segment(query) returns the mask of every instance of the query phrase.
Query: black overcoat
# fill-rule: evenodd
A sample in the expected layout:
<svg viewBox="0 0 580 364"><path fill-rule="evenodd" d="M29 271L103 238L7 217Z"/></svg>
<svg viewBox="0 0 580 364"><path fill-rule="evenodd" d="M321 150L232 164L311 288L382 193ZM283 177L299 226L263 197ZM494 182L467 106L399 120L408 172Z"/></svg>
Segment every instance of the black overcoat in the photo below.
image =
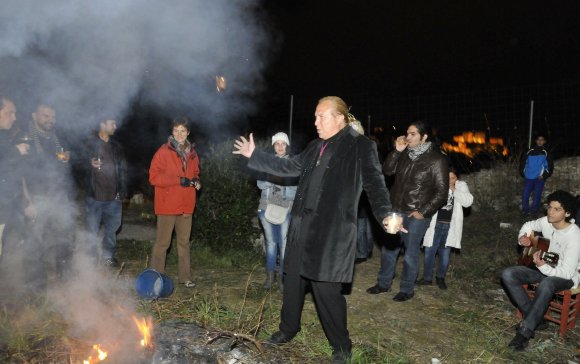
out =
<svg viewBox="0 0 580 364"><path fill-rule="evenodd" d="M311 171L315 164L323 141L319 139L310 142L303 152L288 159L278 158L270 154L255 150L249 161L248 166L253 169L284 177L301 176L292 211L292 215L285 252L285 273L296 272L306 278L317 281L352 283L357 239L357 209L362 189L366 191L374 215L381 224L391 208L389 195L379 161L375 143L348 127L340 132L345 134L338 139L335 150L322 177L317 200L307 202L312 209L305 210L304 198Z"/></svg>

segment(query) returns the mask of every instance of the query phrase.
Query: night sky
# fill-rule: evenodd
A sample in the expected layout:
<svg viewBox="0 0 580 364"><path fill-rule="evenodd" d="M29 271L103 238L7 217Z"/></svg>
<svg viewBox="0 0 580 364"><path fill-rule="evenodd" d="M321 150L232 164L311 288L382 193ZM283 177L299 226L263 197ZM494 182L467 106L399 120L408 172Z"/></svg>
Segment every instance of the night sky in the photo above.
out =
<svg viewBox="0 0 580 364"><path fill-rule="evenodd" d="M579 78L580 52L580 6L578 1L415 1L335 0L331 1L277 0L266 3L275 31L278 35L278 48L273 47L275 57L266 77L272 93L311 93L320 95L357 93L402 93L415 94L559 82Z"/></svg>

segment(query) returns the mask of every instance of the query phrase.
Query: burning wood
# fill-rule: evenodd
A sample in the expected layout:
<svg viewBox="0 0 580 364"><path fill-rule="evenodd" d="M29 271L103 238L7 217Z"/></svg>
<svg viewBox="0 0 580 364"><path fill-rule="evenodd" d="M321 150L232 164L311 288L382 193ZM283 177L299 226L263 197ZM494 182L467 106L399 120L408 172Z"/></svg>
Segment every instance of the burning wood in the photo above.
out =
<svg viewBox="0 0 580 364"><path fill-rule="evenodd" d="M233 339L231 346L232 348L237 344L248 342L252 343L261 354L264 350L260 342L254 337L249 335L227 331L221 331L219 332L209 333L210 337L206 344L210 344L220 338L226 338Z"/></svg>

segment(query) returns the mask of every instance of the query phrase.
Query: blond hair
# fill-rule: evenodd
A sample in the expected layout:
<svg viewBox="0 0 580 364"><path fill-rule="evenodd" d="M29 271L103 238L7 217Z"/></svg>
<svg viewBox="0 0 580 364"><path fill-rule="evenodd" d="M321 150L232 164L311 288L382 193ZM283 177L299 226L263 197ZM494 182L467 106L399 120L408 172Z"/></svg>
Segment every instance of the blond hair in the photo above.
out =
<svg viewBox="0 0 580 364"><path fill-rule="evenodd" d="M318 101L319 105L320 103L328 101L332 103L334 107L334 111L335 115L343 115L344 117L345 123L349 125L359 133L364 136L364 129L361 123L357 120L355 116L349 112L350 108L343 99L337 96L327 96L322 98Z"/></svg>

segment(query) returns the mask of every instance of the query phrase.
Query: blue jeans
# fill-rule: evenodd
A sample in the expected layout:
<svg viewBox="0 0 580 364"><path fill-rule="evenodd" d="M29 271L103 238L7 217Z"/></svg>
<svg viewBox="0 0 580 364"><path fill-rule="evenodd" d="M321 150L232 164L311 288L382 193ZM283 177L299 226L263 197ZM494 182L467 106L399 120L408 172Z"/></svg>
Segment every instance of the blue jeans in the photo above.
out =
<svg viewBox="0 0 580 364"><path fill-rule="evenodd" d="M401 241L405 248L403 269L400 287L400 291L404 293L410 294L414 292L415 281L418 275L419 267L420 244L430 223L431 218L417 219L413 217L409 217L405 215L403 221L403 225L408 231L408 233L400 233ZM378 278L378 286L385 288L390 288L395 273L397 260L401 247L400 245L395 247L387 247L383 245L381 248L381 263Z"/></svg>
<svg viewBox="0 0 580 364"><path fill-rule="evenodd" d="M356 258L367 258L371 256L374 245L374 238L373 236L371 222L369 218L357 218L357 251Z"/></svg>
<svg viewBox="0 0 580 364"><path fill-rule="evenodd" d="M545 181L542 177L537 179L525 179L524 189L522 196L522 212L527 213L538 213L539 209L542 193L544 187ZM531 209L529 203L529 199L533 191L533 201Z"/></svg>
<svg viewBox="0 0 580 364"><path fill-rule="evenodd" d="M439 254L439 259L436 277L440 279L444 279L448 270L451 248L445 246L450 226L450 223L445 223L437 222L435 226L433 245L430 247L425 247L424 269L423 278L426 281L432 281L433 269L436 254Z"/></svg>
<svg viewBox="0 0 580 364"><path fill-rule="evenodd" d="M537 270L523 266L507 267L502 273L502 282L507 293L510 298L523 315L523 320L518 332L528 338L532 337L537 326L542 320L554 293L564 290L569 289L573 286L573 281L571 280L550 276L546 276ZM532 284L539 283L535 293L535 297L531 301L522 285L525 284Z"/></svg>
<svg viewBox="0 0 580 364"><path fill-rule="evenodd" d="M279 253L280 260L279 262L280 270L279 275L283 276L284 256L287 238L288 229L290 223L291 215L288 214L285 222L279 225L272 224L265 219L265 210L258 210L258 217L262 225L265 238L266 250L266 272L274 272L276 269L276 260Z"/></svg>
<svg viewBox="0 0 580 364"><path fill-rule="evenodd" d="M102 222L104 229L104 234L102 242L102 259L113 258L116 248L116 234L121 225L122 219L122 202L118 200L102 201L98 201L91 197L86 197L86 218L87 230L95 236L99 235L98 234ZM93 258L97 259L98 255L98 247L92 243L89 249L89 253Z"/></svg>

